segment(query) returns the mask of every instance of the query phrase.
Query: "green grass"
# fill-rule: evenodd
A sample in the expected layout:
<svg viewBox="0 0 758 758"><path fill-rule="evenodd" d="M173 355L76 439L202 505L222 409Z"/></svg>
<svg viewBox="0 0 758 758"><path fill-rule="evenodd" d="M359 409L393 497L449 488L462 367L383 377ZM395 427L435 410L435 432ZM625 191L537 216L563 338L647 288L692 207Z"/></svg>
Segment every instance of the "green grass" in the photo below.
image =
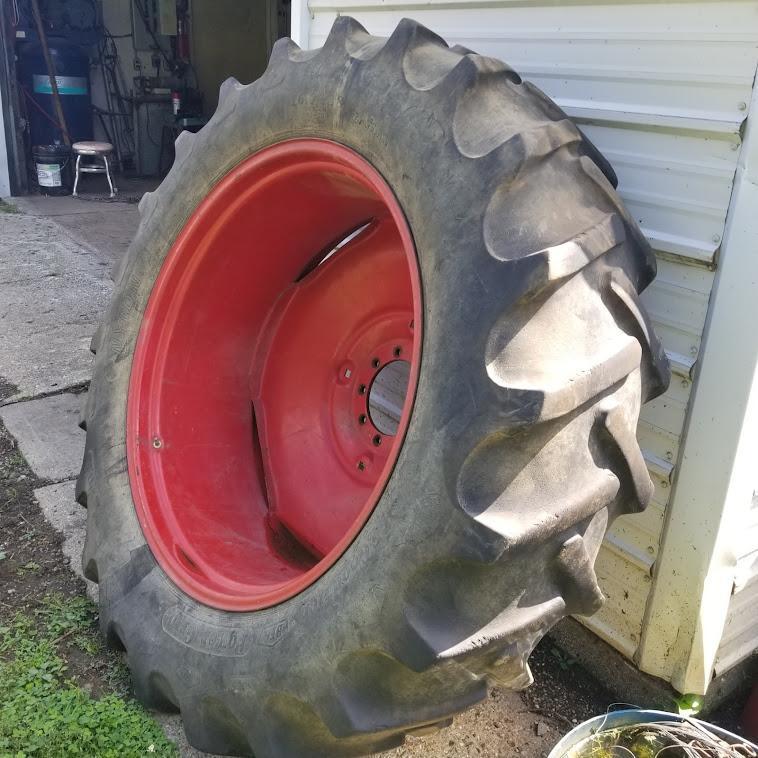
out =
<svg viewBox="0 0 758 758"><path fill-rule="evenodd" d="M0 213L19 213L18 209L13 205L1 199L0 200Z"/></svg>
<svg viewBox="0 0 758 758"><path fill-rule="evenodd" d="M44 599L34 618L21 612L5 625L0 625L0 758L53 758L73 756L96 756L100 758L127 758L150 755L175 757L176 749L149 714L136 702L112 693L98 699L92 697L67 676L67 667L61 651L61 642L68 638L87 655L102 654L102 646L94 629L95 609L84 597L68 598L53 594ZM123 673L113 664L106 679L123 680Z"/></svg>

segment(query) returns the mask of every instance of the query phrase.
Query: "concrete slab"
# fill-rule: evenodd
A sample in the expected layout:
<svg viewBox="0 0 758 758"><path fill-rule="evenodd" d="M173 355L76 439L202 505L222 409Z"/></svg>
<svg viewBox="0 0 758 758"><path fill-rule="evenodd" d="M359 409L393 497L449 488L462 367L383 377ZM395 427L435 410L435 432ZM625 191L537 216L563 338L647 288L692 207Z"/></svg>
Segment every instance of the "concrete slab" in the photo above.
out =
<svg viewBox="0 0 758 758"><path fill-rule="evenodd" d="M13 385L10 389L0 392L0 405L82 384L89 380L91 359L88 346L111 294L112 283L108 275L108 265L71 239L56 223L47 219L16 214L0 214L0 374L1 384Z"/></svg>
<svg viewBox="0 0 758 758"><path fill-rule="evenodd" d="M112 212L113 205L89 202L90 212L55 216L55 221L64 228L74 240L91 248L98 261L106 264L109 273L125 253L136 232L139 222L139 216L137 204L118 203L118 212Z"/></svg>
<svg viewBox="0 0 758 758"><path fill-rule="evenodd" d="M80 197L75 198L70 195L57 197L38 195L30 195L21 197L13 198L12 202L22 214L46 217L55 217L73 214L86 214L93 212L92 203ZM113 211L118 211L125 203L116 203L111 206Z"/></svg>
<svg viewBox="0 0 758 758"><path fill-rule="evenodd" d="M27 196L11 198L10 203L24 214L48 217L56 217L73 214L97 212L112 213L117 214L130 204L136 204L145 192L152 191L160 184L159 177L132 177L118 176L116 180L118 194L112 199L108 196L105 178L85 175L81 179L77 198L71 195L54 197L33 194Z"/></svg>
<svg viewBox="0 0 758 758"><path fill-rule="evenodd" d="M207 753L197 750L189 745L184 732L181 716L177 714L153 713L154 718L161 726L164 732L169 739L176 743L180 758L221 758L213 754Z"/></svg>
<svg viewBox="0 0 758 758"><path fill-rule="evenodd" d="M21 452L36 475L42 479L57 481L74 479L78 475L83 457L85 434L78 426L80 408L85 396L81 394L66 393L0 407L0 418L7 429L18 441Z"/></svg>
<svg viewBox="0 0 758 758"><path fill-rule="evenodd" d="M75 485L73 480L36 489L34 494L47 521L63 535L62 551L74 573L84 581L88 596L96 603L98 598L98 586L84 577L82 572L81 557L86 531L86 510L75 501Z"/></svg>
<svg viewBox="0 0 758 758"><path fill-rule="evenodd" d="M52 197L33 195L13 199L13 204L25 215L54 219L78 245L84 246L98 262L107 267L109 274L126 251L135 233L139 223L138 203L144 192L154 190L158 183L158 178L118 178L119 194L113 199L101 193L84 190L78 197L68 196ZM98 184L90 189L104 188Z"/></svg>

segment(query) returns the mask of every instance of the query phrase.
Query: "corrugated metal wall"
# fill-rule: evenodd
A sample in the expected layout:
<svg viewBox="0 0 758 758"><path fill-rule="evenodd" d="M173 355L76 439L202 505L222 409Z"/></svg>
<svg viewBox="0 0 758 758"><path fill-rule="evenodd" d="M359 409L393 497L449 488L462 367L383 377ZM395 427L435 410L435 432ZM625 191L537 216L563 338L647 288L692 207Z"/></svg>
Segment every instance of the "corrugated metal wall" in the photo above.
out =
<svg viewBox="0 0 758 758"><path fill-rule="evenodd" d="M758 638L758 492L755 493L745 522L742 527L738 544L735 552L737 561L734 589L724 630L714 669L715 675L720 675L749 656L755 651Z"/></svg>
<svg viewBox="0 0 758 758"><path fill-rule="evenodd" d="M638 434L656 489L654 501L644 514L622 518L612 529L596 565L608 601L602 610L585 624L630 658L639 644L645 608L685 420L693 372L697 362L740 146L740 127L745 118L758 59L758 2L587 2L553 3L542 0L434 0L430 3L407 0L310 0L309 47L321 46L337 13L355 16L373 34L388 36L402 17L411 16L450 41L502 59L553 97L582 127L612 163L620 178L619 191L655 249L659 260L659 275L643 298L670 358L674 374L669 391L643 409ZM747 614L735 601L732 615Z"/></svg>

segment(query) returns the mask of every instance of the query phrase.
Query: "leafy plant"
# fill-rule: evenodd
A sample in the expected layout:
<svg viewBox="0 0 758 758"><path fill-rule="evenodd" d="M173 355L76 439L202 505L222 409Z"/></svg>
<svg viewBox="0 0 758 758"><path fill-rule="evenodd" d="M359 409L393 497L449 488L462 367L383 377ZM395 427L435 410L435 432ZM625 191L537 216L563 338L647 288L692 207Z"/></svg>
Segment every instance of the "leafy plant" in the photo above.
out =
<svg viewBox="0 0 758 758"><path fill-rule="evenodd" d="M702 709L703 697L695 694L684 694L675 700L675 701L679 715L686 716L694 716Z"/></svg>
<svg viewBox="0 0 758 758"><path fill-rule="evenodd" d="M81 633L73 636L73 642L76 646L78 648L89 655L94 656L102 652L103 646L99 636L91 633Z"/></svg>
<svg viewBox="0 0 758 758"><path fill-rule="evenodd" d="M28 573L37 573L41 571L41 566L37 563L33 561L30 561L25 564L19 567L16 573L21 576L22 576Z"/></svg>
<svg viewBox="0 0 758 758"><path fill-rule="evenodd" d="M556 647L551 647L550 652L557 661L561 669L565 671L569 670L578 660L567 653Z"/></svg>
<svg viewBox="0 0 758 758"><path fill-rule="evenodd" d="M56 637L73 632L82 632L93 629L97 618L96 607L87 597L81 596L66 597L58 592L47 596L43 599L41 608L37 612L52 637Z"/></svg>
<svg viewBox="0 0 758 758"><path fill-rule="evenodd" d="M62 635L74 634L88 640L94 639L91 634L95 618L94 607L84 597L68 598L58 595L46 598L37 614L43 623L39 625L27 615L19 613L0 628L0 756L16 758L42 758L62 756L97 756L101 758L130 758L150 753L160 756L176 756L176 747L165 736L155 721L136 702L111 694L96 700L65 676L67 667L57 648Z"/></svg>

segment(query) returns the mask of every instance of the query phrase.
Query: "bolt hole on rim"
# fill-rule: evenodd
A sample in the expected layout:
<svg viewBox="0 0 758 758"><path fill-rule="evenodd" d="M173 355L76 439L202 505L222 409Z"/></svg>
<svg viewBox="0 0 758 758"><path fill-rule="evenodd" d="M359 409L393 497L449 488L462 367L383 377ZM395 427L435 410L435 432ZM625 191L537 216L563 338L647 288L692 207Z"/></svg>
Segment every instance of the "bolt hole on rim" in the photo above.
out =
<svg viewBox="0 0 758 758"><path fill-rule="evenodd" d="M388 481L401 448L418 382L422 315L419 276L414 244L401 207L378 171L351 149L327 140L305 139L285 141L257 152L228 173L201 203L169 250L152 291L137 342L127 402L127 455L132 491L141 527L160 565L180 588L204 604L227 610L254 610L286 601L315 581L333 565L366 523Z"/></svg>

